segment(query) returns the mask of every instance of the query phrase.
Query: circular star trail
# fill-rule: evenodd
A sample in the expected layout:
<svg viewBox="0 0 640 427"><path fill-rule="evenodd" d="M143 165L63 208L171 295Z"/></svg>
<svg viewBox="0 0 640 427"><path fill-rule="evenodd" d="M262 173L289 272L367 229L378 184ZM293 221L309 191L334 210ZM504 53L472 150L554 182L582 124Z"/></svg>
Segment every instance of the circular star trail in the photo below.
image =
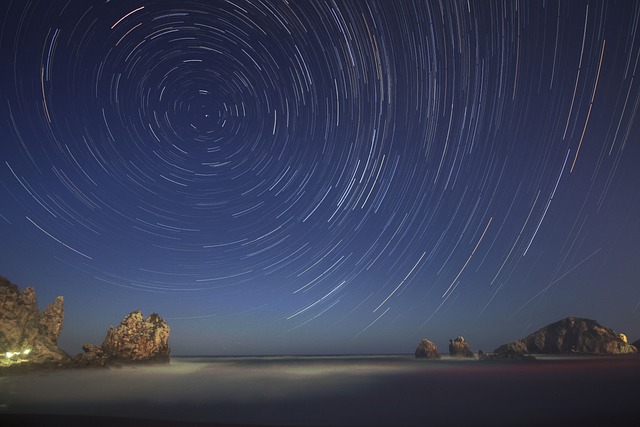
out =
<svg viewBox="0 0 640 427"><path fill-rule="evenodd" d="M11 2L4 12L1 31L3 135L0 218L8 240L27 237L46 260L23 253L19 265L2 265L5 270L23 272L36 262L50 262L75 274L87 294L106 287L135 301L153 300L157 311L178 322L213 322L255 339L252 333L301 341L300 348L316 348L305 340L358 343L412 341L430 331L450 325L474 331L492 327L519 333L531 324L580 313L632 327L640 294L633 286L637 277L638 225L638 65L640 60L639 7L632 2L283 2L229 1L161 1Z"/></svg>

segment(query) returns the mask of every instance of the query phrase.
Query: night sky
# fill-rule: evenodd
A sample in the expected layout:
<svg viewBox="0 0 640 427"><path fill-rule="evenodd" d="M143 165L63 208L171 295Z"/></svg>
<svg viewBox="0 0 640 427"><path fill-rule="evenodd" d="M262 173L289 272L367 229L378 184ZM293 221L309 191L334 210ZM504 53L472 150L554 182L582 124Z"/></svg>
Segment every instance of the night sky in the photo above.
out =
<svg viewBox="0 0 640 427"><path fill-rule="evenodd" d="M0 274L22 287L35 286L42 308L59 294L65 297L66 322L59 344L71 354L79 353L84 342L101 343L107 328L135 309L158 313L170 323L173 354L212 354L411 353L420 338L429 338L445 350L449 339L462 334L474 349L487 351L568 315L591 318L636 340L640 332L640 1L441 1L18 1L4 2L0 14Z"/></svg>

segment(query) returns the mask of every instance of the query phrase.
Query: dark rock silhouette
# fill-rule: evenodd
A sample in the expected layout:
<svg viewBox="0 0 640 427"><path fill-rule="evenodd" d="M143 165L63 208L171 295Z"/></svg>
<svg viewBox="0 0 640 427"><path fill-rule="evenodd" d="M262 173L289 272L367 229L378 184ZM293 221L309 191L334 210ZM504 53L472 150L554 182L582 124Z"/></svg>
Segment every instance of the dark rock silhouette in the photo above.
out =
<svg viewBox="0 0 640 427"><path fill-rule="evenodd" d="M101 346L96 346L92 344L84 344L82 348L84 352L78 355L74 358L77 365L84 367L88 366L91 367L106 367L112 364L112 362L108 355L103 351Z"/></svg>
<svg viewBox="0 0 640 427"><path fill-rule="evenodd" d="M511 359L518 360L535 360L536 357L528 353L528 352L522 341L516 341L505 345L501 347L501 351L497 353L485 353L480 350L478 352L478 359L483 360Z"/></svg>
<svg viewBox="0 0 640 427"><path fill-rule="evenodd" d="M70 356L58 347L57 343L64 321L63 297L59 296L41 313L37 305L37 298L34 288L28 287L21 292L18 287L0 275L0 351L0 366L6 366L18 364L24 365L45 364L60 364L70 361Z"/></svg>
<svg viewBox="0 0 640 427"><path fill-rule="evenodd" d="M504 359L535 359L535 357L530 355L524 341L515 341L510 343L503 345L496 350L495 349L495 353L486 356L485 359L497 358Z"/></svg>
<svg viewBox="0 0 640 427"><path fill-rule="evenodd" d="M629 344L611 329L603 327L594 320L575 317L569 317L550 324L524 338L501 346L495 350L496 355L501 355L505 357L516 354L573 354L621 354L637 352L637 348Z"/></svg>
<svg viewBox="0 0 640 427"><path fill-rule="evenodd" d="M86 343L83 347L84 353L75 358L80 365L97 366L105 366L123 363L158 362L169 362L170 348L168 344L170 329L166 322L158 314L153 313L144 319L140 310L136 310L125 317L117 328L110 327L101 347Z"/></svg>
<svg viewBox="0 0 640 427"><path fill-rule="evenodd" d="M442 358L436 345L427 339L423 339L422 341L418 343L417 349L415 351L415 358L438 359Z"/></svg>
<svg viewBox="0 0 640 427"><path fill-rule="evenodd" d="M451 339L449 345L449 353L451 357L473 358L474 354L470 348L468 344L462 336L459 336L454 339Z"/></svg>

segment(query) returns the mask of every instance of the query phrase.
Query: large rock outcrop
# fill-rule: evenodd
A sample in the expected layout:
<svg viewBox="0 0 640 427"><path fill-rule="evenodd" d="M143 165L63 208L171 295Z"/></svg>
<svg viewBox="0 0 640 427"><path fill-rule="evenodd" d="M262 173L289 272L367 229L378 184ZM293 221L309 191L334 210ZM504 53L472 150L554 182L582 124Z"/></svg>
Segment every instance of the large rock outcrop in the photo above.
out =
<svg viewBox="0 0 640 427"><path fill-rule="evenodd" d="M495 354L507 356L514 353L527 354L621 354L638 352L636 347L627 343L619 334L608 328L603 327L594 320L575 317L569 317L550 324L538 330L524 338L501 346L495 350Z"/></svg>
<svg viewBox="0 0 640 427"><path fill-rule="evenodd" d="M437 359L441 358L438 348L434 343L427 339L423 339L422 341L418 343L417 349L415 351L415 358Z"/></svg>
<svg viewBox="0 0 640 427"><path fill-rule="evenodd" d="M153 313L144 319L140 309L125 316L117 328L110 327L101 346L95 346L89 343L83 346L84 353L78 356L77 360L81 365L102 366L124 363L155 362L169 362L170 348L168 344L170 329L166 322L158 314Z"/></svg>
<svg viewBox="0 0 640 427"><path fill-rule="evenodd" d="M474 354L466 341L462 336L459 336L454 339L450 339L449 349L449 353L451 357L465 358L473 358Z"/></svg>
<svg viewBox="0 0 640 427"><path fill-rule="evenodd" d="M6 366L18 364L60 364L70 360L69 355L59 348L57 343L64 321L63 297L59 296L41 312L38 307L36 294L34 288L28 287L21 292L17 286L4 277L0 276L0 366Z"/></svg>

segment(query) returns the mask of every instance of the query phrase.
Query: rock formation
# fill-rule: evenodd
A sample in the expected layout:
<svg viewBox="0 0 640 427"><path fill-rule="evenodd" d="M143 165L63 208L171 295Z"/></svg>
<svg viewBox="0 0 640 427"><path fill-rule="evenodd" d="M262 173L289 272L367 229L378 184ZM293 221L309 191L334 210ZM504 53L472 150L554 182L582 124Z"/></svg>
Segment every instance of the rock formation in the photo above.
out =
<svg viewBox="0 0 640 427"><path fill-rule="evenodd" d="M81 366L100 367L105 367L111 364L110 359L104 352L100 346L96 346L92 344L84 344L82 347L84 353L79 354L74 358L77 365Z"/></svg>
<svg viewBox="0 0 640 427"><path fill-rule="evenodd" d="M415 351L415 358L438 359L442 358L436 345L427 339L423 339L422 341L418 343L417 349Z"/></svg>
<svg viewBox="0 0 640 427"><path fill-rule="evenodd" d="M474 355L468 344L462 336L458 336L457 338L450 340L449 347L449 353L451 357L455 357L472 358L475 356Z"/></svg>
<svg viewBox="0 0 640 427"><path fill-rule="evenodd" d="M128 314L116 329L110 328L102 344L103 351L115 358L128 361L168 361L170 352L168 341L170 329L164 320L154 312L144 319L140 310Z"/></svg>
<svg viewBox="0 0 640 427"><path fill-rule="evenodd" d="M483 360L511 359L518 360L534 360L537 358L529 353L526 347L522 341L514 341L514 342L501 346L500 351L495 353L491 353L487 354L482 352L480 349L478 352L478 359Z"/></svg>
<svg viewBox="0 0 640 427"><path fill-rule="evenodd" d="M530 353L525 344L524 341L519 340L500 346L491 357L496 358L518 359L522 359L533 358L529 353Z"/></svg>
<svg viewBox="0 0 640 427"><path fill-rule="evenodd" d="M69 361L70 357L56 344L62 328L64 318L63 297L59 296L41 313L37 305L37 297L34 289L28 286L21 293L17 286L4 277L0 276L0 366L7 366L17 364L59 364Z"/></svg>
<svg viewBox="0 0 640 427"><path fill-rule="evenodd" d="M498 355L506 355L517 353L527 354L531 353L536 354L620 354L637 352L636 347L627 343L613 330L603 327L593 320L574 317L569 317L548 325L520 340L500 346L494 351Z"/></svg>
<svg viewBox="0 0 640 427"><path fill-rule="evenodd" d="M89 343L83 346L84 353L75 358L81 365L100 366L123 363L154 362L169 362L170 348L168 344L170 329L166 322L158 314L153 313L144 319L140 310L131 313L124 318L117 328L110 327L101 346L95 346Z"/></svg>

